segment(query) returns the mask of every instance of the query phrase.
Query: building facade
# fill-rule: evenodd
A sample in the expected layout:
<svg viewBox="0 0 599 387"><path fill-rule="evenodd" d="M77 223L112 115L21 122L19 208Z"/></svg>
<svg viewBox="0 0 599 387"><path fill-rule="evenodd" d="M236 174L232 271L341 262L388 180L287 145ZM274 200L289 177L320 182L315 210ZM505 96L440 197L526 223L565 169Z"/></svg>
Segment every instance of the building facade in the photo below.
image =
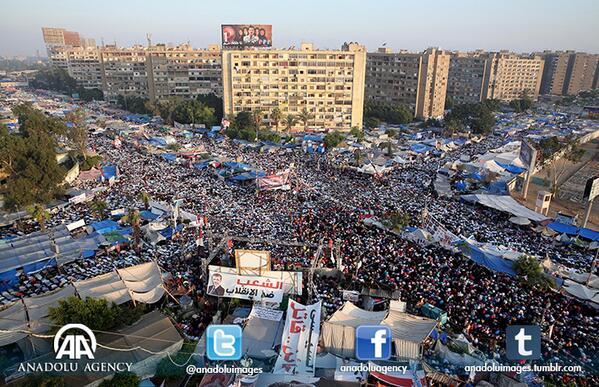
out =
<svg viewBox="0 0 599 387"><path fill-rule="evenodd" d="M84 88L97 88L102 90L107 101L116 102L119 95L140 97L152 100L174 97L192 98L200 94L214 93L218 95L222 95L222 85L220 49L219 45L213 45L206 49L195 49L188 45L170 47L165 45L137 46L126 48L108 45L103 47L75 47L65 46L51 48L50 61L53 66L64 68Z"/></svg>
<svg viewBox="0 0 599 387"><path fill-rule="evenodd" d="M483 87L484 81L487 75L487 63L489 59L489 54L481 51L466 53L456 52L451 55L448 77L447 95L452 99L454 104L477 103L483 99Z"/></svg>
<svg viewBox="0 0 599 387"><path fill-rule="evenodd" d="M415 116L421 118L439 117L443 116L448 80L448 74L450 59L449 54L434 48L429 49L421 53L412 53L403 51L395 53L386 48L381 48L376 52L368 53L367 62L365 94L367 100L396 104L404 104L413 110Z"/></svg>
<svg viewBox="0 0 599 387"><path fill-rule="evenodd" d="M284 117L290 114L296 116L305 108L311 116L308 127L347 129L356 126L361 128L363 119L364 87L366 59L366 51L364 46L354 43L344 44L341 50L316 50L312 44L302 43L301 48L285 50L279 49L260 50L256 49L242 50L222 50L222 77L224 112L226 116L232 117L241 112L261 109L264 113L263 122L271 122L270 116L274 108L278 107ZM303 123L297 121L295 128L303 127Z"/></svg>
<svg viewBox="0 0 599 387"><path fill-rule="evenodd" d="M506 102L526 96L537 100L539 94L543 72L544 62L543 57L536 55L522 55L506 52L501 52L497 53L491 53L486 65L486 73L485 80L483 84L483 99L497 99Z"/></svg>
<svg viewBox="0 0 599 387"><path fill-rule="evenodd" d="M544 69L541 89L541 93L547 95L575 95L582 91L593 89L597 87L597 80L599 55L570 51L562 51L554 52L546 51L541 54L544 58Z"/></svg>

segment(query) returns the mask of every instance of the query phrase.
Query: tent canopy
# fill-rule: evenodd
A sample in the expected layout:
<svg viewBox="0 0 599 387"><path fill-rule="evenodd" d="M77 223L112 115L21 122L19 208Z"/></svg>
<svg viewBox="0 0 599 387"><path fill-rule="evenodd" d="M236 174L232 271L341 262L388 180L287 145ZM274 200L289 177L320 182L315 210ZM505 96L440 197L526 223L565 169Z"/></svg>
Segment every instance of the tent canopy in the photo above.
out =
<svg viewBox="0 0 599 387"><path fill-rule="evenodd" d="M540 222L549 218L532 210L520 204L510 196L503 195L473 194L469 195L462 195L461 198L469 202L479 203L480 204L501 211L510 213L515 216L520 217L524 217L536 222Z"/></svg>

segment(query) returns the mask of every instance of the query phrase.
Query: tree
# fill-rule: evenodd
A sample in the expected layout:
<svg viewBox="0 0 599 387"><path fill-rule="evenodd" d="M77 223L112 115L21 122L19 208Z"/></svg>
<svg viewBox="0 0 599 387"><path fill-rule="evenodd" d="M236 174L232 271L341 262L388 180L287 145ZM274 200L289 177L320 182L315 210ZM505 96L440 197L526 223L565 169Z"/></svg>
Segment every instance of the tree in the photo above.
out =
<svg viewBox="0 0 599 387"><path fill-rule="evenodd" d="M543 288L555 287L555 284L551 278L544 275L543 270L537 259L531 256L523 255L514 262L513 268L521 279L530 286L539 286Z"/></svg>
<svg viewBox="0 0 599 387"><path fill-rule="evenodd" d="M324 142L326 147L326 149L331 149L335 147L341 143L344 139L344 135L337 131L333 131L326 134L324 138Z"/></svg>
<svg viewBox="0 0 599 387"><path fill-rule="evenodd" d="M350 131L350 135L354 136L360 144L364 139L365 138L364 131L357 127L352 127Z"/></svg>
<svg viewBox="0 0 599 387"><path fill-rule="evenodd" d="M253 124L257 131L259 130L261 125L263 121L263 114L264 114L263 110L258 108L258 109L253 110L251 113L251 117Z"/></svg>
<svg viewBox="0 0 599 387"><path fill-rule="evenodd" d="M411 221L410 215L406 212L399 210L393 211L388 214L382 222L388 227L389 227L398 232L402 231L405 227L409 225Z"/></svg>
<svg viewBox="0 0 599 387"><path fill-rule="evenodd" d="M176 364L185 364L195 351L196 342L188 342L184 343L180 351L170 358L166 357L161 360L157 366L155 375L157 378L171 380L178 380L182 378L186 375L185 366L181 367Z"/></svg>
<svg viewBox="0 0 599 387"><path fill-rule="evenodd" d="M304 107L298 115L298 119L302 122L304 127L304 131L307 131L308 124L309 122L313 117L313 115Z"/></svg>
<svg viewBox="0 0 599 387"><path fill-rule="evenodd" d="M232 125L237 129L242 130L249 130L247 129L255 130L254 122L252 114L248 111L242 111L237 114L234 120Z"/></svg>
<svg viewBox="0 0 599 387"><path fill-rule="evenodd" d="M290 114L289 114L285 117L284 121L287 133L290 133L292 128L296 123L297 119L294 115Z"/></svg>
<svg viewBox="0 0 599 387"><path fill-rule="evenodd" d="M86 159L86 155L88 139L87 127L85 121L86 115L82 108L78 108L65 114L65 118L70 125L66 125L69 127L67 134L72 145L83 158Z"/></svg>
<svg viewBox="0 0 599 387"><path fill-rule="evenodd" d="M111 379L102 381L99 386L102 387L138 387L140 382L140 378L135 373L127 372L121 373L116 373Z"/></svg>
<svg viewBox="0 0 599 387"><path fill-rule="evenodd" d="M452 136L457 132L461 132L463 129L463 125L461 121L455 118L451 118L447 120L445 120L445 133L446 135L451 137Z"/></svg>
<svg viewBox="0 0 599 387"><path fill-rule="evenodd" d="M370 128L370 129L379 127L381 125L381 121L379 118L375 117L366 117L364 121L364 125L368 128Z"/></svg>
<svg viewBox="0 0 599 387"><path fill-rule="evenodd" d="M83 324L93 330L110 330L118 325L119 308L113 303L109 303L104 299L87 298L82 300L75 296L71 296L66 299L60 300L58 305L49 309L49 317L56 326L63 326L70 323L78 323Z"/></svg>
<svg viewBox="0 0 599 387"><path fill-rule="evenodd" d="M38 223L40 227L43 233L46 229L45 221L50 218L50 213L46 209L46 207L37 203L27 207L27 211L30 216Z"/></svg>
<svg viewBox="0 0 599 387"><path fill-rule="evenodd" d="M487 105L486 103L470 103L468 104L462 104L455 106L449 114L445 118L446 122L452 121L455 123L465 127L469 127L472 132L476 134L486 134L490 133L495 122L495 117L491 109Z"/></svg>
<svg viewBox="0 0 599 387"><path fill-rule="evenodd" d="M213 93L207 94L201 94L196 97L198 101L211 108L214 109L214 115L217 123L222 121L223 115L223 98L219 97Z"/></svg>
<svg viewBox="0 0 599 387"><path fill-rule="evenodd" d="M279 124L282 118L282 114L280 109L278 107L274 107L270 115L270 119L272 124L274 124L276 132L277 131L278 131Z"/></svg>
<svg viewBox="0 0 599 387"><path fill-rule="evenodd" d="M13 109L19 120L20 126L20 133L14 134L9 133L5 126L0 126L0 167L7 173L6 182L2 189L5 199L5 208L12 209L22 208L35 203L46 204L63 193L62 185L66 170L56 162L56 135L63 134L67 131L63 121L47 116L29 104L22 104Z"/></svg>
<svg viewBox="0 0 599 387"><path fill-rule="evenodd" d="M146 108L146 103L149 99L137 96L129 96L117 95L117 103L121 109L123 109L133 113L140 114L150 114L151 112Z"/></svg>
<svg viewBox="0 0 599 387"><path fill-rule="evenodd" d="M139 193L138 198L140 200L143 202L145 210L148 210L149 208L149 203L151 200L151 196L145 191L143 191Z"/></svg>
<svg viewBox="0 0 599 387"><path fill-rule="evenodd" d="M214 109L207 106L198 100L182 100L174 100L174 109L172 113L172 119L180 123L187 124L191 124L202 123L209 127L213 125L216 121L214 115Z"/></svg>
<svg viewBox="0 0 599 387"><path fill-rule="evenodd" d="M139 210L130 208L127 214L122 219L123 221L128 223L132 226L133 230L134 242L134 247L135 251L139 253L140 245L140 239L141 234L140 225L141 219Z"/></svg>
<svg viewBox="0 0 599 387"><path fill-rule="evenodd" d="M103 214L107 207L107 203L104 201L96 198L91 201L89 205L90 210L95 214L96 218L100 218L103 217Z"/></svg>
<svg viewBox="0 0 599 387"><path fill-rule="evenodd" d="M451 110L454 106L454 101L452 97L450 95L446 95L445 105L445 109Z"/></svg>
<svg viewBox="0 0 599 387"><path fill-rule="evenodd" d="M413 121L413 115L410 109L406 106L402 104L395 105L387 103L369 100L365 102L364 109L364 115L368 123L372 125L372 122L368 122L368 119L375 118L381 121L391 124L405 124Z"/></svg>

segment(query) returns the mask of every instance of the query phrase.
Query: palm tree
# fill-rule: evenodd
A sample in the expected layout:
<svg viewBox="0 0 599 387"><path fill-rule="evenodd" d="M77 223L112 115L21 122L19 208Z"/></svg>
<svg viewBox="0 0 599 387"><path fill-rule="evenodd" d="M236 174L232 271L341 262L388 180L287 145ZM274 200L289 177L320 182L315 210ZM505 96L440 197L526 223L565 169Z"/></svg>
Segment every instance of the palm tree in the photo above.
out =
<svg viewBox="0 0 599 387"><path fill-rule="evenodd" d="M148 210L149 208L149 203L151 199L151 197L147 192L143 191L139 193L138 198L140 200L143 202L145 210Z"/></svg>
<svg viewBox="0 0 599 387"><path fill-rule="evenodd" d="M290 114L289 114L285 117L284 122L285 126L288 133L292 130L291 129L295 124L297 120L297 119L294 115Z"/></svg>
<svg viewBox="0 0 599 387"><path fill-rule="evenodd" d="M90 210L96 215L96 218L101 218L103 214L107 207L107 205L105 201L98 199L94 199L89 205Z"/></svg>
<svg viewBox="0 0 599 387"><path fill-rule="evenodd" d="M258 140L258 134L263 118L263 111L260 109L256 109L251 112L252 119L256 129L256 140Z"/></svg>
<svg viewBox="0 0 599 387"><path fill-rule="evenodd" d="M140 223L141 219L139 210L137 209L130 208L127 214L122 219L123 221L128 223L132 226L133 230L134 242L134 248L137 253L139 253L140 241L141 230L140 229Z"/></svg>
<svg viewBox="0 0 599 387"><path fill-rule="evenodd" d="M46 228L45 221L50 218L50 214L42 204L34 204L28 207L27 206L27 211L30 216L37 221L40 226L42 232L44 232Z"/></svg>
<svg viewBox="0 0 599 387"><path fill-rule="evenodd" d="M307 129L308 123L313 117L313 115L304 107L298 116L299 120L302 121L302 122L304 126L304 131L308 130Z"/></svg>
<svg viewBox="0 0 599 387"><path fill-rule="evenodd" d="M282 118L282 114L280 109L278 107L274 107L272 111L270 117L271 122L274 124L276 132L277 130L278 132L278 127L280 122Z"/></svg>

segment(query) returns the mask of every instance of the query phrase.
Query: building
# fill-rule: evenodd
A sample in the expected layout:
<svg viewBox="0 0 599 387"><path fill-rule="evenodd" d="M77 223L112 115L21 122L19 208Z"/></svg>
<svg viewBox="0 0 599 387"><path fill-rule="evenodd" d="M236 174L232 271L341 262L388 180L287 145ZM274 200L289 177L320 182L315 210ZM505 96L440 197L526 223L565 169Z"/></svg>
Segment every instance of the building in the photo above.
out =
<svg viewBox="0 0 599 387"><path fill-rule="evenodd" d="M308 127L346 129L356 126L362 128L366 58L365 46L354 43L344 44L340 50L316 50L312 44L302 43L300 49L238 50L223 50L222 59L222 75L224 114L231 117L243 111L252 111L260 108L264 113L263 121L269 122L273 109L278 106L284 118L289 114L297 116L304 108L311 114ZM303 122L297 122L295 128L303 128Z"/></svg>
<svg viewBox="0 0 599 387"><path fill-rule="evenodd" d="M366 87L365 92L367 100L396 104L405 104L413 110L415 116L420 118L439 117L443 116L447 87L448 73L450 61L450 55L433 47L421 53L413 53L402 51L395 53L386 48L380 48L377 52L367 54Z"/></svg>
<svg viewBox="0 0 599 387"><path fill-rule="evenodd" d="M447 95L452 99L454 104L475 103L480 102L483 98L483 86L486 75L487 65L490 54L480 51L466 53L458 52L452 53L450 62L448 78Z"/></svg>
<svg viewBox="0 0 599 387"><path fill-rule="evenodd" d="M541 56L535 55L522 55L503 51L498 53L491 53L486 64L486 72L483 85L482 99L497 99L506 102L526 96L537 99L539 94L544 64L544 60Z"/></svg>
<svg viewBox="0 0 599 387"><path fill-rule="evenodd" d="M222 84L220 50L219 45L212 45L207 49L195 49L188 45L170 47L165 45L139 46L124 48L114 46L94 47L73 47L69 46L53 47L50 54L51 65L67 70L80 86L87 88L100 88L104 93L105 99L111 102L116 102L119 95L147 98L152 100L178 96L185 98L192 98L198 95L212 93L222 95Z"/></svg>
<svg viewBox="0 0 599 387"><path fill-rule="evenodd" d="M545 62L541 90L541 94L552 95L575 95L582 91L589 90L597 87L596 82L596 76L598 69L598 63L599 55L583 53L571 51L565 51L551 52L547 51L542 54Z"/></svg>

